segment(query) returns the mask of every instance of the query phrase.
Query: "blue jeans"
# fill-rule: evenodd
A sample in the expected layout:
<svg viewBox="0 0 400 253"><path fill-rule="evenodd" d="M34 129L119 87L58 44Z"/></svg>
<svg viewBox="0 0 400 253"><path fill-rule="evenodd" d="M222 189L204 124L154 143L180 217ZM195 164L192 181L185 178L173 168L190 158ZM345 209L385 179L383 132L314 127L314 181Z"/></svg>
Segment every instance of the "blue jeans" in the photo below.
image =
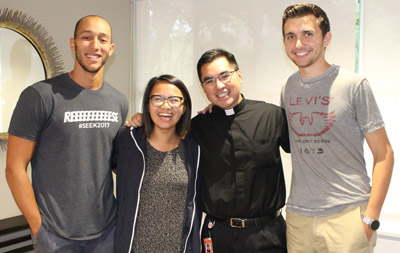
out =
<svg viewBox="0 0 400 253"><path fill-rule="evenodd" d="M32 237L33 244L35 253L52 253L56 252L65 253L110 253L114 252L114 241L115 225L110 228L106 230L104 234L97 238L89 240L72 240L61 237L51 231L45 226L42 224L36 236L37 237Z"/></svg>

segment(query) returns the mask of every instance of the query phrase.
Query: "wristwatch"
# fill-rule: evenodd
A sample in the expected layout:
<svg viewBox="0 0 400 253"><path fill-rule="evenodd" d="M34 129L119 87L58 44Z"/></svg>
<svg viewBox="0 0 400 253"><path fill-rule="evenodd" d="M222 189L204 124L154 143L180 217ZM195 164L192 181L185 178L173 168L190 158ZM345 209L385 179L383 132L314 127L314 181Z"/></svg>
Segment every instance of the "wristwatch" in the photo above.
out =
<svg viewBox="0 0 400 253"><path fill-rule="evenodd" d="M363 222L369 226L371 230L375 231L379 228L380 224L379 220L375 220L368 217L362 214L361 217L362 218L362 222Z"/></svg>

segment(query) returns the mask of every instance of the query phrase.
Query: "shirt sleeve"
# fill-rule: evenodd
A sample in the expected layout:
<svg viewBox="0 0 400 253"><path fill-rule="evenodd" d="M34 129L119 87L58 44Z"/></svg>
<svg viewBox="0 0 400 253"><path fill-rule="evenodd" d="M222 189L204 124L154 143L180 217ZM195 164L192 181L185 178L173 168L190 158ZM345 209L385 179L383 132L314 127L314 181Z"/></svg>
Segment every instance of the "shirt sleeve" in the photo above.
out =
<svg viewBox="0 0 400 253"><path fill-rule="evenodd" d="M123 103L122 108L123 106L122 113L122 124L123 126L127 118L129 109L128 110L129 104L127 99L124 95L123 97Z"/></svg>
<svg viewBox="0 0 400 253"><path fill-rule="evenodd" d="M37 141L38 138L47 120L47 114L41 97L37 90L30 86L23 91L20 96L16 106L13 112L8 132L9 134L33 141Z"/></svg>
<svg viewBox="0 0 400 253"><path fill-rule="evenodd" d="M290 153L290 142L288 128L288 124L285 111L284 109L281 109L282 121L282 131L280 139L280 145L286 153Z"/></svg>
<svg viewBox="0 0 400 253"><path fill-rule="evenodd" d="M356 119L359 126L361 130L364 135L371 132L375 131L384 126L384 123L381 114L369 83L365 78L358 87L355 93L354 98L354 107Z"/></svg>

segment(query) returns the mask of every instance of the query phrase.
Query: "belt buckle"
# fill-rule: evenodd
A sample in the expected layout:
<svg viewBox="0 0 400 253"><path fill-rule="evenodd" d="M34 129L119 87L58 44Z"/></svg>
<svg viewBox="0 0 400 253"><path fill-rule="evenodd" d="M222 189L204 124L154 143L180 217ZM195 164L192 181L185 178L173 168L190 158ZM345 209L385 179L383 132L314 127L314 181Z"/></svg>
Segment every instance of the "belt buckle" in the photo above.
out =
<svg viewBox="0 0 400 253"><path fill-rule="evenodd" d="M245 221L244 219L236 218L230 218L230 226L234 228L244 228L245 226ZM241 225L237 225L233 224L233 221L237 221L241 222Z"/></svg>

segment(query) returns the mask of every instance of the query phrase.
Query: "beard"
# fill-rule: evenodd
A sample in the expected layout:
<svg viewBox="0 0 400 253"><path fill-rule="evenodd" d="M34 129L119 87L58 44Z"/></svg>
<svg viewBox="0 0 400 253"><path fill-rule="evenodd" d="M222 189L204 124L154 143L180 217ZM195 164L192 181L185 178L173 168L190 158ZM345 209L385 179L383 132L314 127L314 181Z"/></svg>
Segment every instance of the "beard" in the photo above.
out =
<svg viewBox="0 0 400 253"><path fill-rule="evenodd" d="M96 73L104 66L108 59L108 55L105 55L102 59L101 64L97 67L91 67L87 65L85 65L83 58L81 55L85 55L83 53L81 54L78 49L76 50L75 51L75 56L80 66L86 71L90 73Z"/></svg>

